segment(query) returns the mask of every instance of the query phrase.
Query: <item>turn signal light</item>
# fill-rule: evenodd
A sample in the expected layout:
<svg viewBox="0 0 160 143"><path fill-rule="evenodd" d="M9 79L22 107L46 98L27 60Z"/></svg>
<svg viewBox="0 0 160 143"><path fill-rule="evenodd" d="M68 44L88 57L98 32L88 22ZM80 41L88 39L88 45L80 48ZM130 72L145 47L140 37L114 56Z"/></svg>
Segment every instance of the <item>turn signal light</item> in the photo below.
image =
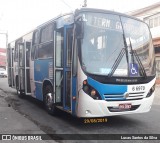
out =
<svg viewBox="0 0 160 143"><path fill-rule="evenodd" d="M85 81L84 79L83 84L86 85L87 83L86 79Z"/></svg>

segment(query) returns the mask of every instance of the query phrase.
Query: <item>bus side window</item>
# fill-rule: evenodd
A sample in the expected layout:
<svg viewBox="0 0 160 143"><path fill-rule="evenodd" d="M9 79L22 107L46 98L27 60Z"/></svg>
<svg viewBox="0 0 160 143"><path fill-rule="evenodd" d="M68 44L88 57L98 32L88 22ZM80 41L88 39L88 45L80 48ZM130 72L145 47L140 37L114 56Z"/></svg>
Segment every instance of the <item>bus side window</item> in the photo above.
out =
<svg viewBox="0 0 160 143"><path fill-rule="evenodd" d="M52 24L50 24L46 26L41 29L40 36L40 44L38 48L38 58L48 58L53 57L53 37L54 31L53 33L54 27L53 27L54 25Z"/></svg>
<svg viewBox="0 0 160 143"><path fill-rule="evenodd" d="M23 42L22 41L22 38L20 38L16 40L15 45L15 49L14 54L15 52L14 57L14 61L17 62L18 62L18 57L19 53L17 52L19 52L18 47L19 43Z"/></svg>
<svg viewBox="0 0 160 143"><path fill-rule="evenodd" d="M38 31L35 31L33 35L32 45L31 54L31 60L34 60L36 57L35 53L36 55L36 49L38 45Z"/></svg>
<svg viewBox="0 0 160 143"><path fill-rule="evenodd" d="M18 62L18 47L16 45L15 49L14 54L15 52L14 57L14 62Z"/></svg>
<svg viewBox="0 0 160 143"><path fill-rule="evenodd" d="M63 31L62 30L58 30L56 33L56 42L55 53L56 67L60 67L58 68L63 67L63 52L64 42L64 38Z"/></svg>

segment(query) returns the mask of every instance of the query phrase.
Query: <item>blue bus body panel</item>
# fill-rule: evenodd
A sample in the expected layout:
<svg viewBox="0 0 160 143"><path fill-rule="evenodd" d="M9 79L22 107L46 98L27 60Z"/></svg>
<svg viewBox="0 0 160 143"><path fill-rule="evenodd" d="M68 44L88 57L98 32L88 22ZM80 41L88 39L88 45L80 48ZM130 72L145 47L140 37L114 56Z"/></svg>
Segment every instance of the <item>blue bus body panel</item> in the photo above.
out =
<svg viewBox="0 0 160 143"><path fill-rule="evenodd" d="M76 93L77 89L77 77L72 77L72 98L75 97L76 99L76 95L77 91ZM72 101L72 115L76 115L76 111L75 113L76 109L76 100L71 99Z"/></svg>
<svg viewBox="0 0 160 143"><path fill-rule="evenodd" d="M107 84L103 84L94 80L95 79L89 78L87 80L89 84L90 85L98 91L103 101L104 99L105 101L105 98L106 97L110 97L112 96L107 96L108 95L113 95L115 98L115 100L125 100L124 95L123 95L126 91L127 93L127 85L119 85ZM110 99L113 100L114 100L114 98ZM104 94L105 96L105 97L104 97Z"/></svg>
<svg viewBox="0 0 160 143"><path fill-rule="evenodd" d="M36 93L36 98L42 101L43 101L43 98L42 87L44 79L48 79L51 80L52 84L53 82L53 60L52 58L50 59L41 59L35 60L35 64L33 65L35 65L34 70L35 68L34 72L34 76L36 88L35 92L36 91L35 95Z"/></svg>
<svg viewBox="0 0 160 143"><path fill-rule="evenodd" d="M36 99L38 99L42 101L43 101L42 87L42 84L40 83L35 83L36 88L35 93Z"/></svg>

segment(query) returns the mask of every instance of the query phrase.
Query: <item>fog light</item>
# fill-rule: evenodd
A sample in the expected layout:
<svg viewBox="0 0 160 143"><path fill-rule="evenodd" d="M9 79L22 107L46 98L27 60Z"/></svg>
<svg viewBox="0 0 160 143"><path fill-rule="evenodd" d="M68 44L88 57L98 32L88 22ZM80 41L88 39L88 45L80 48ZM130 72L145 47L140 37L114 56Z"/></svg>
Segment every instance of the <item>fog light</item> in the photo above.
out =
<svg viewBox="0 0 160 143"><path fill-rule="evenodd" d="M90 110L86 110L85 113L88 114L92 112Z"/></svg>

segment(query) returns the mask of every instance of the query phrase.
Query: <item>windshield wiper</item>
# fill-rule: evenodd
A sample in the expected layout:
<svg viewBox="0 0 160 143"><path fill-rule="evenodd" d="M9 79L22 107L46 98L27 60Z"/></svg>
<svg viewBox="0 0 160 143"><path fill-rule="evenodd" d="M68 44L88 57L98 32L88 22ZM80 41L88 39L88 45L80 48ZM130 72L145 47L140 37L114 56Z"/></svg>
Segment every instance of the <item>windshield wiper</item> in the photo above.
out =
<svg viewBox="0 0 160 143"><path fill-rule="evenodd" d="M125 36L123 27L122 25L123 33L123 40L125 48L126 58L128 70L127 71L127 76L129 72L129 61L128 52L128 48Z"/></svg>
<svg viewBox="0 0 160 143"><path fill-rule="evenodd" d="M119 54L112 67L108 75L108 77L111 77L117 68L125 53L125 49L123 48Z"/></svg>
<svg viewBox="0 0 160 143"><path fill-rule="evenodd" d="M126 47L122 49L114 63L108 75L108 77L112 77L112 76L117 68L122 59L125 53L126 55L126 60L128 65L129 63L128 50ZM142 74L145 79L147 77L146 72L142 63L136 51L137 50L133 50L131 41L130 40L129 38L130 43L130 47L131 49L130 53L131 55L132 63L136 63L135 62L134 56L135 57L137 61L139 66L140 66L140 70L141 74L141 76ZM128 66L128 72L129 70L129 64Z"/></svg>
<svg viewBox="0 0 160 143"><path fill-rule="evenodd" d="M126 59L128 67L127 65L128 69L127 73L129 70L129 61L128 52L128 48L124 33L124 30L123 32L123 37L124 47L121 51L113 65L109 74L108 73L108 77L111 77L114 73L122 59L124 55L125 53L126 55Z"/></svg>
<svg viewBox="0 0 160 143"><path fill-rule="evenodd" d="M136 63L134 61L134 55L132 54L134 54L131 41L129 37L130 46L131 50L130 55L131 53L131 57L132 63Z"/></svg>

